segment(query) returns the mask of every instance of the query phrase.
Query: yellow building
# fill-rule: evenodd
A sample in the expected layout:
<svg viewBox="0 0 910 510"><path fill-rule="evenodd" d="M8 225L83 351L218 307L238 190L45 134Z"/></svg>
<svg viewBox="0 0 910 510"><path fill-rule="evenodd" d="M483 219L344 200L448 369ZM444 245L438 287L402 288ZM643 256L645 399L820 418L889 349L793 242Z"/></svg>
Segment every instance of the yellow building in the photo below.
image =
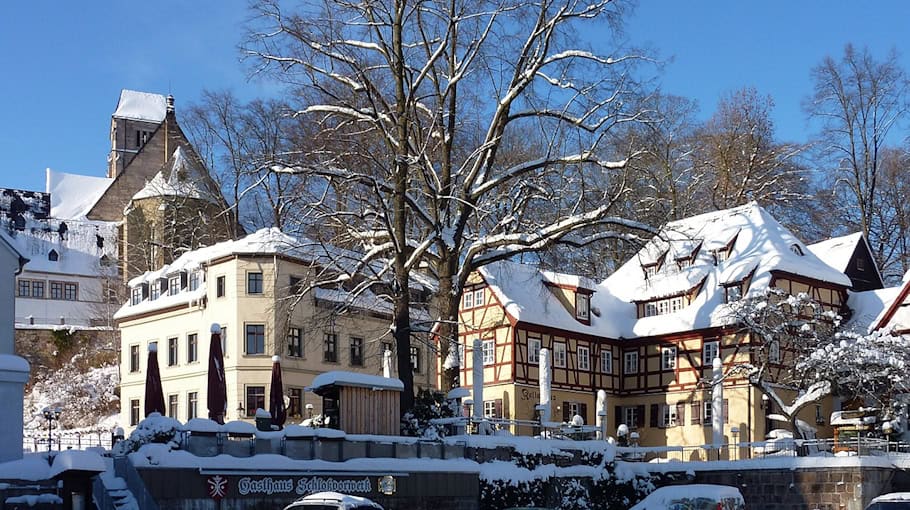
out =
<svg viewBox="0 0 910 510"><path fill-rule="evenodd" d="M512 432L533 434L539 395L538 355L541 348L549 349L552 369L551 413L544 421L566 422L578 414L587 425L596 423L596 391L607 391L606 428L612 434L622 422L639 434L642 446L703 445L712 441L710 377L713 357L722 359L725 374L733 367L752 358L757 339L739 329L729 304L777 287L794 295L805 292L829 310L843 311L851 282L844 273L827 265L756 203L740 207L706 214L670 223L644 248L603 282L597 283L578 276L542 271L533 266L504 262L483 267L473 275L462 295L460 342L468 347L462 358L461 385L471 386L473 340L482 339L484 376L484 408L484 415L518 421ZM770 423L766 417L777 410L740 375L725 378L723 404L724 437L728 441L762 441L769 430L787 425ZM825 422L832 409L831 398L800 413L800 418L828 434ZM786 345L766 345L777 371L794 360Z"/></svg>
<svg viewBox="0 0 910 510"><path fill-rule="evenodd" d="M382 352L396 349L389 328L390 306L370 290L353 295L340 288L318 288L302 293L313 282L342 272L340 268L353 266L356 254L303 239L298 240L273 229L263 229L239 240L223 242L186 253L169 265L130 280L130 300L115 314L121 333L121 423L132 428L143 416L144 387L149 343L156 343L167 414L182 421L207 415L206 386L211 324L221 325L228 401L227 419L252 419L257 407L267 408L272 355L281 355L284 389L289 401L289 424L308 417L307 404L313 404L312 413L321 414L321 399L303 391L317 374L334 369L381 375ZM411 354L416 387L426 387L435 382L435 369L425 345L415 341Z"/></svg>

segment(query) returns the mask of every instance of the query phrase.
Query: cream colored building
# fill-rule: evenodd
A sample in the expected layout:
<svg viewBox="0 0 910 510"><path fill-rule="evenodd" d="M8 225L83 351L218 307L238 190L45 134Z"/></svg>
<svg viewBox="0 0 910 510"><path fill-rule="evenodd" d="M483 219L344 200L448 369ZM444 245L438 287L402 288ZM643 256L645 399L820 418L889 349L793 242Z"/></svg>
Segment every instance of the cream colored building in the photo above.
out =
<svg viewBox="0 0 910 510"><path fill-rule="evenodd" d="M284 390L289 399L289 424L307 418L306 404L313 404L313 414L321 413L321 399L304 391L316 375L329 370L343 370L380 375L383 350L396 348L389 330L389 304L369 291L354 296L342 289L314 289L301 295L298 291L327 274L338 274L338 268L353 263L354 254L309 241L292 238L275 229L264 229L236 241L229 241L185 253L170 265L130 280L130 300L115 314L121 333L121 423L129 429L144 417L144 387L149 344L156 342L167 414L183 422L194 417L207 417L206 386L211 324L222 326L228 401L226 420L251 419L257 407L267 408L273 354L281 356ZM425 342L412 341L415 387L431 387L435 382L435 364Z"/></svg>

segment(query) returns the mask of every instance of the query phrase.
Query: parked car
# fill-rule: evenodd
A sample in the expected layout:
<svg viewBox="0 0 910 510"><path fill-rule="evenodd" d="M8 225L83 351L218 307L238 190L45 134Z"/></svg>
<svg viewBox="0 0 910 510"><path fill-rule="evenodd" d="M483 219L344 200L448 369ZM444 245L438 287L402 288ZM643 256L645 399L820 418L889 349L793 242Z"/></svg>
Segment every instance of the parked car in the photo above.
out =
<svg viewBox="0 0 910 510"><path fill-rule="evenodd" d="M383 510L382 506L366 498L355 496L347 495L335 492L319 492L301 498L286 506L283 510Z"/></svg>
<svg viewBox="0 0 910 510"><path fill-rule="evenodd" d="M661 487L650 494L643 500L629 510L745 510L745 500L737 488L728 486L705 484L692 484L690 485L677 485Z"/></svg>
<svg viewBox="0 0 910 510"><path fill-rule="evenodd" d="M910 493L904 492L885 494L874 498L866 508L866 510L906 510L910 509Z"/></svg>

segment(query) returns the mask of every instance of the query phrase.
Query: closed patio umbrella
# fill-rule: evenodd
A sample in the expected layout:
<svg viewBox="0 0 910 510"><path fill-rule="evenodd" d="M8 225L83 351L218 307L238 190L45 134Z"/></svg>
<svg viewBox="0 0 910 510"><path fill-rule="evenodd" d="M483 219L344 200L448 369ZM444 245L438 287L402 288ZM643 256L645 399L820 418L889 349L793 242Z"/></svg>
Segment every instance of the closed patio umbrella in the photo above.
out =
<svg viewBox="0 0 910 510"><path fill-rule="evenodd" d="M157 359L157 343L150 343L148 347L148 359L145 386L145 400L144 404L145 418L154 412L165 414L165 405L159 367Z"/></svg>
<svg viewBox="0 0 910 510"><path fill-rule="evenodd" d="M227 402L223 352L221 338L221 327L217 324L212 324L211 329L211 337L209 353L209 361L207 383L207 405L209 413L209 418L220 424L224 424L224 420Z"/></svg>
<svg viewBox="0 0 910 510"><path fill-rule="evenodd" d="M282 428L287 418L287 411L284 400L282 376L280 364L280 357L276 355L272 359L273 363L272 367L270 392L269 401L269 409L272 419L272 424Z"/></svg>

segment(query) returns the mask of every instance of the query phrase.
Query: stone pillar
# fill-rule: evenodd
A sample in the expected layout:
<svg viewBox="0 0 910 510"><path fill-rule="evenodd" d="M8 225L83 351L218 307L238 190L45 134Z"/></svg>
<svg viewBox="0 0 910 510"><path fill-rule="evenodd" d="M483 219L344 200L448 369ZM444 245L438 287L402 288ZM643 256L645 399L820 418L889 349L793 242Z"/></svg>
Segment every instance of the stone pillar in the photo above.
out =
<svg viewBox="0 0 910 510"><path fill-rule="evenodd" d="M4 439L0 443L0 462L4 462L21 459L23 455L22 443L23 439L23 409L24 387L29 378L29 364L24 358L10 354L0 354L0 403L2 407L0 414L0 429L4 434Z"/></svg>

